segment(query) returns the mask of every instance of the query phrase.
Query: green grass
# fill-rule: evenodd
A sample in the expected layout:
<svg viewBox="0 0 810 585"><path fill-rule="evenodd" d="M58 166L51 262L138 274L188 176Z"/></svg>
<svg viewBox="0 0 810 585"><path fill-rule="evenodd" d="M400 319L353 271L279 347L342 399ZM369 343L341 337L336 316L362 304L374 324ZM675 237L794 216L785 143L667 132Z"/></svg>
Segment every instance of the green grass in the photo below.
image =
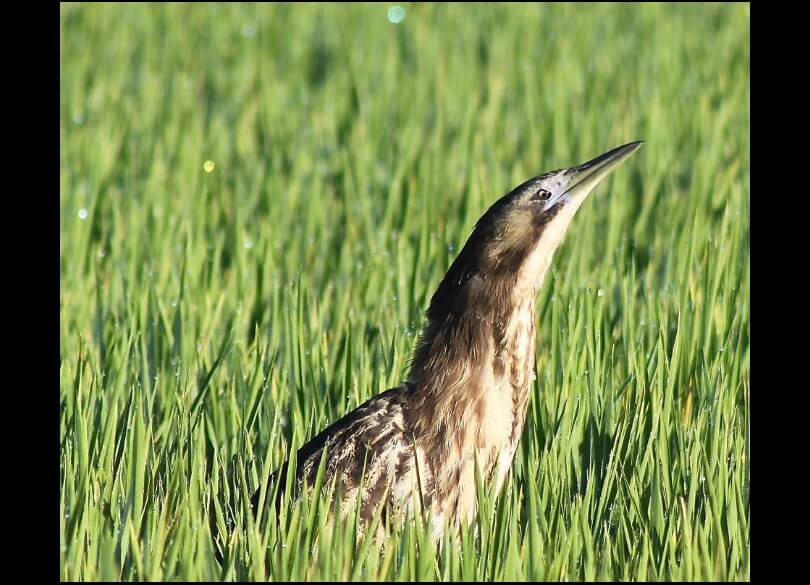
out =
<svg viewBox="0 0 810 585"><path fill-rule="evenodd" d="M61 5L60 482L61 576L66 579L344 579L746 580L750 577L749 496L749 10L747 5L406 5L403 23L388 23L388 5ZM537 378L512 475L497 500L482 492L477 529L436 551L420 518L391 530L383 548L356 544L353 523L330 520L317 499L287 505L279 523L256 526L245 508L249 492L299 444L368 397L402 382L429 297L480 214L496 198L535 173L571 165L638 138L647 145L610 177L581 209L538 297ZM208 518L237 521L222 570L214 560Z"/></svg>

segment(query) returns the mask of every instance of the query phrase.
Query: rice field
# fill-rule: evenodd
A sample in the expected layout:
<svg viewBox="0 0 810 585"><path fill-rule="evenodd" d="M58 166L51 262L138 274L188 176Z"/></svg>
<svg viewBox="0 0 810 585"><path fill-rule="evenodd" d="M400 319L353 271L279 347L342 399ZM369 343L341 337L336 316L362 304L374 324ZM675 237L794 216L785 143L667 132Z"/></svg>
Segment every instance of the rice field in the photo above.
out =
<svg viewBox="0 0 810 585"><path fill-rule="evenodd" d="M750 505L749 8L747 4L61 4L60 232L60 572L68 580L750 580ZM481 485L476 525L437 549L421 516L387 529L383 546L356 539L355 517L332 519L321 499L285 500L278 522L256 522L248 510L249 495L297 446L369 397L402 382L432 292L488 204L534 174L583 162L615 146L639 139L648 143L596 190L578 213L539 294L536 370L526 425L509 480L497 498ZM229 535L221 567L214 557L212 525Z"/></svg>

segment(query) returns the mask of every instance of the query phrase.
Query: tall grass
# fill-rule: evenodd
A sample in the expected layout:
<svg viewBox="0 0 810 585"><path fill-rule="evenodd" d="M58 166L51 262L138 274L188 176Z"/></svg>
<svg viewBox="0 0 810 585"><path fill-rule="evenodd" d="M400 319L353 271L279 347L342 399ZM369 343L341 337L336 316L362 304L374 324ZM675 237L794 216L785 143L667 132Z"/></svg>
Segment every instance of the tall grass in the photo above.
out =
<svg viewBox="0 0 810 585"><path fill-rule="evenodd" d="M749 15L747 5L406 5L402 23L389 23L387 5L75 5L61 5L60 479L61 575L66 579L344 579L746 580L750 577L749 532ZM421 518L389 528L384 546L357 542L353 523L322 515L324 501L286 502L279 521L256 523L246 508L249 494L296 446L370 396L402 382L429 297L481 213L496 198L535 173L571 165L636 138L648 141L581 209L538 297L537 374L524 433L510 478L497 499L480 489L481 510L475 528L437 550ZM209 520L230 536L223 569L215 562Z"/></svg>

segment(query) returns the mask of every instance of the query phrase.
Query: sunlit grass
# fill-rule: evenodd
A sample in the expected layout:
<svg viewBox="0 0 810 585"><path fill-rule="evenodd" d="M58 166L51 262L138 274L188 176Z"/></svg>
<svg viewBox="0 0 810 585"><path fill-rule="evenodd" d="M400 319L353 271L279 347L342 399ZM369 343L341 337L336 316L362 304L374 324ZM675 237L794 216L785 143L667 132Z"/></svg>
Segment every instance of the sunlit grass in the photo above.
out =
<svg viewBox="0 0 810 585"><path fill-rule="evenodd" d="M750 577L749 520L749 15L744 5L409 5L393 24L389 5L62 5L60 258L61 572L63 579L339 579L746 580ZM428 299L484 208L514 185L541 171L572 165L636 138L648 141L581 209L538 297L537 378L511 478L497 500L482 492L476 528L437 551L421 519L391 529L382 548L357 540L354 522L330 519L319 501L286 502L279 521L256 524L246 508L250 492L299 444L365 399L402 381ZM210 517L235 521L223 569L214 561Z"/></svg>

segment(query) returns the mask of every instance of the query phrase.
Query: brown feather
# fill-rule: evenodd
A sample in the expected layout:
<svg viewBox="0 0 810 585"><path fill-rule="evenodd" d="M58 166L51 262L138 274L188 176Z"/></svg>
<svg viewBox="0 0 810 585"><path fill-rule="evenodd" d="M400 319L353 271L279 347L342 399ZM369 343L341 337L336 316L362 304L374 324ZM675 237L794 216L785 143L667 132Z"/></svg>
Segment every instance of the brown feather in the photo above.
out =
<svg viewBox="0 0 810 585"><path fill-rule="evenodd" d="M415 352L407 384L379 394L325 429L297 452L296 489L314 484L323 448L327 450L325 483L335 480L342 486L339 508L345 514L360 495L362 519L370 519L380 504L391 510L414 510L417 499L434 513L434 535L440 536L445 523L456 526L473 518L475 511L475 461L486 479L496 474L499 488L503 484L523 428L534 364L534 299L543 275L530 275L534 286L520 288L521 268L537 250L544 228L559 210L551 210L542 220L524 217L520 229L509 223L514 194L524 190L528 182L494 204L483 216L433 296L427 312L427 322ZM281 486L285 485L286 463L282 468ZM254 509L258 502L259 491L253 497Z"/></svg>
<svg viewBox="0 0 810 585"><path fill-rule="evenodd" d="M462 522L472 521L476 511L476 464L486 480L494 480L499 490L505 482L525 423L529 394L534 376L535 342L535 298L555 251L578 207L599 179L638 148L639 142L617 148L583 165L534 177L494 203L484 214L442 280L426 311L427 323L420 336L406 384L377 395L324 430L297 452L296 489L313 484L323 452L326 448L326 483L337 482L342 488L338 506L344 515L360 496L362 519L369 520L381 504L389 511L412 511L423 505L433 513L435 538L440 537L446 525L457 529Z"/></svg>

